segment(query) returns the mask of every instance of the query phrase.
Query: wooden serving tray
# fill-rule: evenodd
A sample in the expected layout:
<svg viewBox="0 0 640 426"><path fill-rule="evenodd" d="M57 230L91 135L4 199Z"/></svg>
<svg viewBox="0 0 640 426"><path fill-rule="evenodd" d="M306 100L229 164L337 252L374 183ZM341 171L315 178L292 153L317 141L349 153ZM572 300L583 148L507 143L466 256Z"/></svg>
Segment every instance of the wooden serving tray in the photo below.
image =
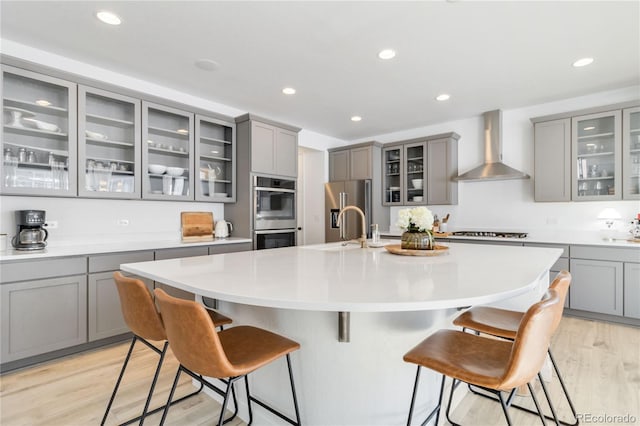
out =
<svg viewBox="0 0 640 426"><path fill-rule="evenodd" d="M393 244L391 245L385 245L384 248L388 251L393 254L408 256L436 256L446 254L448 254L449 247L446 246L436 245L433 250L422 250L406 249L402 249L400 244Z"/></svg>
<svg viewBox="0 0 640 426"><path fill-rule="evenodd" d="M189 238L196 237L204 237L213 238L213 216L212 212L181 212L181 223L182 237L183 241L188 241Z"/></svg>

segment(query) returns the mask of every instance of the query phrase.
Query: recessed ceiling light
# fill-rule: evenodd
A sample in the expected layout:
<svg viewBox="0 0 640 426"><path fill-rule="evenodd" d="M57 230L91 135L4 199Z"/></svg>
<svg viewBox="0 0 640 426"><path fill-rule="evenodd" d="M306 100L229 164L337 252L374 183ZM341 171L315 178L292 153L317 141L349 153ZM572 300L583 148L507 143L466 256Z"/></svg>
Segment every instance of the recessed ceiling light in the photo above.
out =
<svg viewBox="0 0 640 426"><path fill-rule="evenodd" d="M294 88L288 87L286 87L282 89L282 93L288 95L292 95L296 93L296 90Z"/></svg>
<svg viewBox="0 0 640 426"><path fill-rule="evenodd" d="M589 57L585 57L587 58L582 58L574 62L573 65L575 67L581 67L589 65L594 62L594 59Z"/></svg>
<svg viewBox="0 0 640 426"><path fill-rule="evenodd" d="M121 18L117 15L111 12L107 11L100 11L96 13L96 17L101 21L107 24L112 25L120 25L121 23Z"/></svg>
<svg viewBox="0 0 640 426"><path fill-rule="evenodd" d="M378 57L381 59L386 60L394 58L396 56L396 52L394 50L390 49L384 49L378 53Z"/></svg>
<svg viewBox="0 0 640 426"><path fill-rule="evenodd" d="M52 104L48 101L43 99L38 99L40 100L36 100L35 103L40 106L49 106Z"/></svg>
<svg viewBox="0 0 640 426"><path fill-rule="evenodd" d="M199 59L195 61L195 66L203 70L209 71L213 71L218 69L219 67L220 69L220 64L213 60L209 59Z"/></svg>
<svg viewBox="0 0 640 426"><path fill-rule="evenodd" d="M445 101L450 99L450 95L445 93L438 95L435 99L438 101Z"/></svg>
<svg viewBox="0 0 640 426"><path fill-rule="evenodd" d="M358 116L352 116L351 119L351 121L358 122L362 120L362 117Z"/></svg>

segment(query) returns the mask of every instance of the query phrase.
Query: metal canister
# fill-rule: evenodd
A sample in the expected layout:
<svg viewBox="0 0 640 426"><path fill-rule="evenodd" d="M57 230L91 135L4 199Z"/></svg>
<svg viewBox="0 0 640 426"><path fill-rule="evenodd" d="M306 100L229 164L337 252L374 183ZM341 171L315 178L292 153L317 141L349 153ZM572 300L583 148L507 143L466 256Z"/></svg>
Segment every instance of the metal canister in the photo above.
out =
<svg viewBox="0 0 640 426"><path fill-rule="evenodd" d="M27 161L27 153L25 148L20 148L19 150L18 157L18 161L22 163Z"/></svg>

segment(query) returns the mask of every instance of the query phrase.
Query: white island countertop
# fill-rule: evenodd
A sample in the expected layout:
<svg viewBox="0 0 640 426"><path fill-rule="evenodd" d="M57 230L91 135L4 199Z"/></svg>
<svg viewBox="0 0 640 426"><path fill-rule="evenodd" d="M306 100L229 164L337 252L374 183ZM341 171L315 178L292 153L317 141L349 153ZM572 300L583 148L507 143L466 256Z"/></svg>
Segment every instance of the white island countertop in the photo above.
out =
<svg viewBox="0 0 640 426"><path fill-rule="evenodd" d="M484 246L451 243L447 254L431 257L397 255L389 253L383 248L361 248L355 245L344 246L340 243L327 244L156 261L122 264L122 270L161 282L203 296L225 301L266 307L318 311L383 312L415 311L450 308L489 303L514 297L532 290L562 253L560 249L526 247Z"/></svg>

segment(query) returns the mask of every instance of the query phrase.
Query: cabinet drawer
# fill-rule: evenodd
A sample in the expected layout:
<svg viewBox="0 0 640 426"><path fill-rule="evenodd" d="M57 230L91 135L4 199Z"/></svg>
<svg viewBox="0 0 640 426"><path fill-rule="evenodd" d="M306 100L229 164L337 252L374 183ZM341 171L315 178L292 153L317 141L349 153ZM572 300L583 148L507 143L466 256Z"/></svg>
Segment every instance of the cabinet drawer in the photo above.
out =
<svg viewBox="0 0 640 426"><path fill-rule="evenodd" d="M252 248L252 243L240 243L238 244L228 244L212 246L208 246L208 254L210 255L217 254L238 252L247 251L251 251L253 247Z"/></svg>
<svg viewBox="0 0 640 426"><path fill-rule="evenodd" d="M554 248L558 248L563 249L563 253L562 253L561 257L569 257L570 251L570 246L568 245L560 244L556 244L534 243L524 243L525 246L533 247Z"/></svg>
<svg viewBox="0 0 640 426"><path fill-rule="evenodd" d="M3 263L1 267L2 271L0 275L2 283L48 278L81 274L86 274L87 270L87 257L68 257L70 258L38 260L30 260L12 263Z"/></svg>
<svg viewBox="0 0 640 426"><path fill-rule="evenodd" d="M155 251L155 260L161 260L168 259L189 257L196 256L208 255L208 246L198 246L196 247L187 247L167 249L159 250Z"/></svg>
<svg viewBox="0 0 640 426"><path fill-rule="evenodd" d="M569 271L569 259L567 258L561 257L554 263L550 269L550 271L559 272L563 270Z"/></svg>
<svg viewBox="0 0 640 426"><path fill-rule="evenodd" d="M120 268L120 264L127 263L133 263L137 262L150 261L154 260L154 251L145 251L143 252L128 252L124 253L90 256L89 259L89 273L112 271L118 270Z"/></svg>
<svg viewBox="0 0 640 426"><path fill-rule="evenodd" d="M640 248L597 247L593 246L571 245L571 259L589 259L610 261L623 262L631 262L640 263Z"/></svg>

